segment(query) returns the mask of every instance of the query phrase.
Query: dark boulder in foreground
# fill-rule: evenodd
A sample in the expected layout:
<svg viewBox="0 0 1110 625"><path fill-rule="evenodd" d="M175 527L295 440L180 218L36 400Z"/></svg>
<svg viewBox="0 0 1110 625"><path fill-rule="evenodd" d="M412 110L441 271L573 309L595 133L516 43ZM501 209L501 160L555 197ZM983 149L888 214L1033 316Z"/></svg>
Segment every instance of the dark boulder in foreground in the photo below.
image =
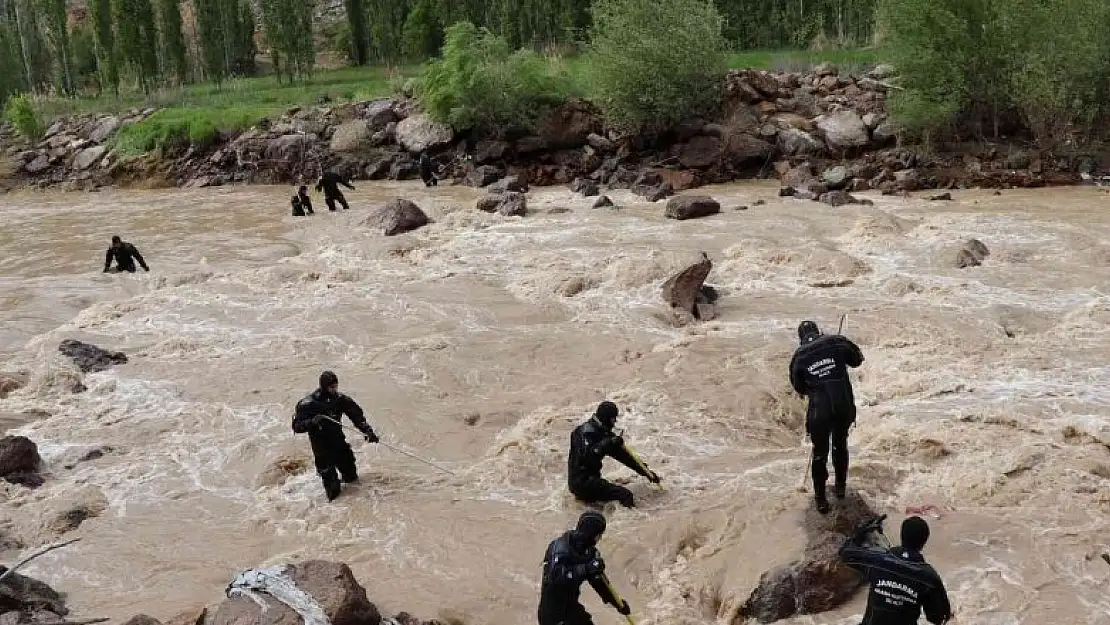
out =
<svg viewBox="0 0 1110 625"><path fill-rule="evenodd" d="M128 358L123 352L110 352L99 347L76 340L68 339L60 344L58 348L59 352L71 359L83 373L103 371L113 366L128 363Z"/></svg>
<svg viewBox="0 0 1110 625"><path fill-rule="evenodd" d="M41 461L36 444L28 438L21 436L7 436L0 439L0 477L11 483L20 484L34 488L42 485L43 480L38 473Z"/></svg>
<svg viewBox="0 0 1110 625"><path fill-rule="evenodd" d="M878 516L857 492L849 490L847 499L834 503L832 511L826 515L819 514L811 507L806 512L804 523L807 543L802 559L768 571L761 576L759 584L741 608L734 625L753 618L762 623L769 623L794 616L821 613L834 609L849 601L864 584L863 577L840 561L838 554L839 549L860 523Z"/></svg>

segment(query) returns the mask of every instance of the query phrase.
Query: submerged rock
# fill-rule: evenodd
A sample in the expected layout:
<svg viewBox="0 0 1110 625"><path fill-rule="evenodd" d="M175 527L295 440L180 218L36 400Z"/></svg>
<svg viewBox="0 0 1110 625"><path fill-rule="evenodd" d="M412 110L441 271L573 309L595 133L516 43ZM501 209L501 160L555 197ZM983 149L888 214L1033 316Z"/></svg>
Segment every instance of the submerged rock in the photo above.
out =
<svg viewBox="0 0 1110 625"><path fill-rule="evenodd" d="M37 473L41 463L41 458L38 452L36 444L28 438L21 436L5 436L0 441L0 478L11 480L20 476Z"/></svg>
<svg viewBox="0 0 1110 625"><path fill-rule="evenodd" d="M768 571L762 575L758 584L740 610L734 624L753 618L764 624L799 615L815 614L832 610L847 602L862 587L864 580L858 573L841 562L838 555L839 549L860 523L878 516L857 492L849 490L848 498L835 504L830 514L822 515L811 508L807 510L804 522L807 542L803 558Z"/></svg>
<svg viewBox="0 0 1110 625"><path fill-rule="evenodd" d="M347 564L317 560L285 565L282 577L289 581L318 604L332 625L380 625L381 617L377 607L367 599L366 590L358 583ZM207 625L303 625L304 621L301 616L287 605L261 590L252 591L253 598L239 593L235 590L229 590L229 598L220 603L208 620ZM255 598L263 604L256 603Z"/></svg>
<svg viewBox="0 0 1110 625"><path fill-rule="evenodd" d="M713 198L706 196L685 196L672 198L668 202L665 213L666 218L678 220L686 220L710 216L720 212L720 204Z"/></svg>
<svg viewBox="0 0 1110 625"><path fill-rule="evenodd" d="M114 365L124 364L128 362L127 356L121 352L110 352L99 347L76 340L68 339L59 344L59 352L71 359L83 373L103 371Z"/></svg>
<svg viewBox="0 0 1110 625"><path fill-rule="evenodd" d="M712 262L703 251L701 260L683 270L666 281L662 288L663 299L669 303L676 315L676 324L684 325L692 320L708 321L716 317L714 303L717 299L717 292L710 287L705 287L704 283L712 268Z"/></svg>
<svg viewBox="0 0 1110 625"><path fill-rule="evenodd" d="M491 213L495 212L505 216L522 216L526 214L527 206L526 196L524 194L515 192L507 192L509 193L492 194L478 200L477 204L477 208L482 211Z"/></svg>
<svg viewBox="0 0 1110 625"><path fill-rule="evenodd" d="M977 239L972 238L966 241L956 250L955 261L955 266L960 269L971 267L980 266L983 260L990 255L990 250L985 244Z"/></svg>

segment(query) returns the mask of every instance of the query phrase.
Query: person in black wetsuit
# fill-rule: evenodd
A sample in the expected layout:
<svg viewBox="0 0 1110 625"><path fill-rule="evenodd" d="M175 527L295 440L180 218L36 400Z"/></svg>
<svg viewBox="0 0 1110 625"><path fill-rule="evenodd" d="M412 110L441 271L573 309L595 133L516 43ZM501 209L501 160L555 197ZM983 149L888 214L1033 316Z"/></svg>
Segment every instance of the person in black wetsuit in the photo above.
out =
<svg viewBox="0 0 1110 625"><path fill-rule="evenodd" d="M336 202L343 206L344 210L350 209L347 202L339 187L341 185L353 190L355 189L347 179L332 171L328 171L322 175L315 188L318 192L323 190L325 197L325 201L330 211L336 211Z"/></svg>
<svg viewBox="0 0 1110 625"><path fill-rule="evenodd" d="M568 489L579 499L588 503L619 501L624 507L634 507L634 496L628 489L613 484L600 477L604 457L610 456L657 485L661 479L647 467L640 466L625 447L623 438L612 431L620 410L611 402L605 401L600 404L591 418L574 430L571 436L568 464Z"/></svg>
<svg viewBox="0 0 1110 625"><path fill-rule="evenodd" d="M615 596L603 575L606 564L595 546L607 527L604 516L595 511L587 511L579 518L576 528L566 532L550 543L544 557L538 616L538 625L594 625L591 616L580 603L580 585L587 581L594 589L603 602L612 606L623 615L631 614L631 608L626 601Z"/></svg>
<svg viewBox="0 0 1110 625"><path fill-rule="evenodd" d="M901 545L888 550L876 550L863 546L871 532L882 532L883 516L861 524L840 550L840 557L845 564L861 573L870 585L868 601L861 625L916 625L923 609L927 620L935 625L941 625L952 618L952 610L944 583L933 567L927 563L921 553L929 537L929 527L925 520L916 516L905 519L901 527Z"/></svg>
<svg viewBox="0 0 1110 625"><path fill-rule="evenodd" d="M323 483L328 500L334 500L341 492L340 474L343 482L352 483L357 481L358 477L354 454L344 435L340 421L345 413L357 429L361 431L368 442L377 443L379 439L364 417L364 412L354 400L338 391L338 379L335 373L326 370L320 376L318 389L298 402L292 424L294 433L308 433L317 472Z"/></svg>
<svg viewBox="0 0 1110 625"><path fill-rule="evenodd" d="M114 272L121 272L125 271L133 273L136 271L135 260L141 266L143 270L149 272L149 268L142 256L134 245L127 242L123 242L119 236L112 236L111 245L106 252L105 261L103 272L107 273L111 271L112 260L115 259L117 265Z"/></svg>
<svg viewBox="0 0 1110 625"><path fill-rule="evenodd" d="M809 398L806 420L806 432L812 443L812 474L817 510L823 514L828 512L830 508L826 495L827 463L831 444L835 477L835 494L840 500L845 497L849 458L847 439L850 426L855 422L856 414L853 391L847 368L858 368L865 360L857 344L840 335L822 335L817 325L811 321L804 321L799 326L798 333L801 345L795 352L790 363L790 382L795 391Z"/></svg>
<svg viewBox="0 0 1110 625"><path fill-rule="evenodd" d="M427 152L422 152L420 156L418 164L420 176L426 187L438 186L438 180L433 170L433 164Z"/></svg>
<svg viewBox="0 0 1110 625"><path fill-rule="evenodd" d="M307 186L302 184L299 188L297 197L305 213L309 215L315 214L314 213L311 199L309 195Z"/></svg>
<svg viewBox="0 0 1110 625"><path fill-rule="evenodd" d="M291 212L292 216L296 217L301 216L305 216L306 214L299 196L295 194L291 198Z"/></svg>

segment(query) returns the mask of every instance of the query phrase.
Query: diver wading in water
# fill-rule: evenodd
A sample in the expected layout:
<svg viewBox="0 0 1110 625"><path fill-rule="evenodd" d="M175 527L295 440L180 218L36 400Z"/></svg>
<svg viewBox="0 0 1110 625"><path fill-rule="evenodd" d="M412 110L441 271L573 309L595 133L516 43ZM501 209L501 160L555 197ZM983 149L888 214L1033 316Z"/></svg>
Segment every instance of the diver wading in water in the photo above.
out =
<svg viewBox="0 0 1110 625"><path fill-rule="evenodd" d="M656 485L660 483L660 478L635 457L625 445L623 438L613 432L619 412L618 407L611 402L603 401L597 408L594 415L572 432L568 460L568 489L579 499L587 503L618 501L625 507L635 507L633 493L626 488L611 483L600 476L605 456L615 459Z"/></svg>
<svg viewBox="0 0 1110 625"><path fill-rule="evenodd" d="M566 532L549 544L544 556L538 615L538 625L593 625L592 617L580 603L580 587L583 582L589 583L604 603L611 605L621 614L627 616L631 613L630 605L616 594L604 573L605 563L596 546L606 528L605 516L595 511L587 511L580 516L575 529Z"/></svg>

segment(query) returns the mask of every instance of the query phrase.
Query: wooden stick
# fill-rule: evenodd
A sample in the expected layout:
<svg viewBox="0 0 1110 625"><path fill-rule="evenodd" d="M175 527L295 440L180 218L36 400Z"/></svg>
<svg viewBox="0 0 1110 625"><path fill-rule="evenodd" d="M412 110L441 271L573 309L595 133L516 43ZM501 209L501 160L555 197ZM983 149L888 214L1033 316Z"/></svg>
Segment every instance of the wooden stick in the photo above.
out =
<svg viewBox="0 0 1110 625"><path fill-rule="evenodd" d="M53 550L59 549L80 540L80 537L48 546L32 554L20 561L15 565L0 575L0 582L10 576L18 569L38 557Z"/></svg>
<svg viewBox="0 0 1110 625"><path fill-rule="evenodd" d="M106 622L111 620L110 618L105 617L99 618L77 621L58 621L41 624L44 625L92 625Z"/></svg>

